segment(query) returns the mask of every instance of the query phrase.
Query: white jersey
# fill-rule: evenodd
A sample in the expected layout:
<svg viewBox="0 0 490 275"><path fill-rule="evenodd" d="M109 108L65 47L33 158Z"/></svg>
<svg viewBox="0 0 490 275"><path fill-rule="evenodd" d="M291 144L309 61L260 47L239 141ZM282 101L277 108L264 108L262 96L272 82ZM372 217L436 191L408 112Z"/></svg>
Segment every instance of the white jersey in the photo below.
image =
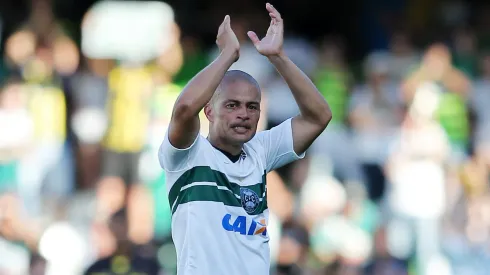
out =
<svg viewBox="0 0 490 275"><path fill-rule="evenodd" d="M258 132L254 138L244 145L242 157L235 163L209 143L207 139L199 135L188 149L177 149L170 144L167 133L159 151L159 162L166 172L170 206L172 213L172 236L177 250L178 275L262 275L269 274L270 262L269 239L267 227L269 213L267 202L266 174L270 171L304 157L304 153L300 156L294 152L291 119L270 130Z"/></svg>

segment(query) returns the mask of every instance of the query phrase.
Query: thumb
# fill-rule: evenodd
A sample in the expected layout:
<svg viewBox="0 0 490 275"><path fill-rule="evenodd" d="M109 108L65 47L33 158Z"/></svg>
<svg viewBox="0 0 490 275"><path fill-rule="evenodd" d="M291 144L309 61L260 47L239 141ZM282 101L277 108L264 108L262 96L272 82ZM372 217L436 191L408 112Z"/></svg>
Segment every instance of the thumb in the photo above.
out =
<svg viewBox="0 0 490 275"><path fill-rule="evenodd" d="M247 34L248 36L251 40L254 45L257 46L257 45L260 41L260 40L255 32L251 31L248 31Z"/></svg>

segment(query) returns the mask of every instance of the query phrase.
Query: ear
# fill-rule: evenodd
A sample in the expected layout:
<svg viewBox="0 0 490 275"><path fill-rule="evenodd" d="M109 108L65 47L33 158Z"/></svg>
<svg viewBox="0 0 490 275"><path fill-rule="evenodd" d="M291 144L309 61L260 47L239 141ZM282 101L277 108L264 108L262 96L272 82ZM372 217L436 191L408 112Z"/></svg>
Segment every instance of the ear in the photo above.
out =
<svg viewBox="0 0 490 275"><path fill-rule="evenodd" d="M209 103L207 104L206 104L204 108L204 112L206 116L209 121L209 122L213 122L214 118L213 120L213 115L214 115L211 107Z"/></svg>

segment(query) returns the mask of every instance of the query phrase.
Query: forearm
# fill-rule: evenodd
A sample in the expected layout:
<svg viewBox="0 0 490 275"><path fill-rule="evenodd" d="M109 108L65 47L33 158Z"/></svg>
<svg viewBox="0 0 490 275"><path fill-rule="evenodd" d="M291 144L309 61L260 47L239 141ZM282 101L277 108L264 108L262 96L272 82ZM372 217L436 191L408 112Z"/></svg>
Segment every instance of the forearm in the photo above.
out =
<svg viewBox="0 0 490 275"><path fill-rule="evenodd" d="M312 122L326 124L330 120L332 115L331 112L330 107L311 80L285 55L280 55L278 56L269 57L270 62L274 65L276 69L284 79L289 87L300 109L301 117Z"/></svg>
<svg viewBox="0 0 490 275"><path fill-rule="evenodd" d="M209 101L213 95L227 71L235 61L236 57L234 52L227 51L225 50L209 65L205 68L190 81L184 89L177 100L174 109L175 112L181 109L185 110L185 115L197 117L199 113Z"/></svg>
<svg viewBox="0 0 490 275"><path fill-rule="evenodd" d="M224 50L217 59L204 69L191 80L183 90L174 106L172 117L169 127L169 140L174 147L182 149L190 146L198 134L200 129L199 113L210 100L218 87L225 74L236 59L236 52L229 52Z"/></svg>

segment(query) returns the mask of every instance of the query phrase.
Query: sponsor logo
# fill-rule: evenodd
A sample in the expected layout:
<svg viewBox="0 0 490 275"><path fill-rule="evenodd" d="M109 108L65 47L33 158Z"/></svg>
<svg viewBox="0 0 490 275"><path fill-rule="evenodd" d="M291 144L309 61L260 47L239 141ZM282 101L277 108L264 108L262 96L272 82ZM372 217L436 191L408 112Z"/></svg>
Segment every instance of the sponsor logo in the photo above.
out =
<svg viewBox="0 0 490 275"><path fill-rule="evenodd" d="M265 218L259 221L249 218L245 216L238 216L234 219L231 214L226 214L222 220L222 227L227 231L236 232L242 235L258 235L267 236L267 228Z"/></svg>

